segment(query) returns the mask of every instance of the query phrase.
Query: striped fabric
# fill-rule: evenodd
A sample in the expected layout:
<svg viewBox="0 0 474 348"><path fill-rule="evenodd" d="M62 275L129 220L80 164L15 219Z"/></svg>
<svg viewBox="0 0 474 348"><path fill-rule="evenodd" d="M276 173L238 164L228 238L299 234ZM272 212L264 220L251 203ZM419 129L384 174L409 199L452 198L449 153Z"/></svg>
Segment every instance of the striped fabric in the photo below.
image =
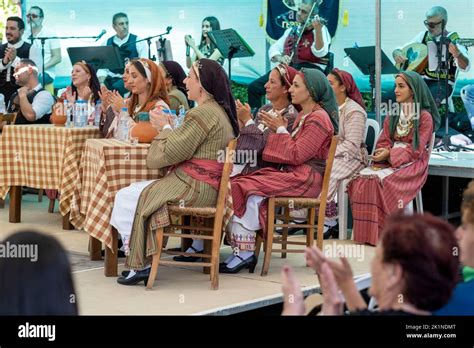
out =
<svg viewBox="0 0 474 348"><path fill-rule="evenodd" d="M74 188L74 183L78 175L81 154L87 139L100 137L98 127L73 128L57 127L53 125L15 125L13 126L5 126L0 140L0 192L0 198L5 198L11 186L27 186L37 188L55 189L61 191L60 206L61 215L66 215L69 211Z"/></svg>
<svg viewBox="0 0 474 348"><path fill-rule="evenodd" d="M283 196L306 197L318 197L322 187L322 175L307 164L314 159L323 160L327 159L330 144L334 130L328 114L323 109L319 108L306 117L298 133L292 138L290 134L273 134L269 136L263 155L265 161L284 164L284 169L280 170L273 168L264 168L251 174L232 178L232 191L235 215L241 218L244 214L248 197L252 195L267 197ZM231 235L227 238L233 243L232 247L237 247L241 250L249 250L248 240L242 240L239 235ZM259 216L260 224L263 228L263 235L266 236L267 205L266 200L260 205ZM295 124L298 124L303 115L301 113Z"/></svg>
<svg viewBox="0 0 474 348"><path fill-rule="evenodd" d="M376 245L383 227L386 216L403 208L413 200L426 181L428 174L428 147L432 136L433 124L431 115L427 111L422 111L420 119L419 134L420 146L415 152L412 147L413 128L406 137L395 136L395 141L399 142L396 147L390 136L388 124L389 120L388 116L384 123L383 131L377 143L377 148L390 148L390 160L393 173L383 179L376 175L358 175L348 184L348 191L351 203L354 220L354 241ZM388 164L378 164L373 168L387 168ZM400 147L400 142L406 145Z"/></svg>
<svg viewBox="0 0 474 348"><path fill-rule="evenodd" d="M105 243L108 247L112 249L112 228L110 224L110 218L116 192L121 189L135 182L157 179L162 172L157 169L148 169L145 165L150 144L144 144L133 145L129 143L113 139L89 139L86 143L75 184L71 207L70 220L77 229L83 229L93 237Z"/></svg>
<svg viewBox="0 0 474 348"><path fill-rule="evenodd" d="M211 186L205 183L194 180L178 168L172 171L163 178L149 185L142 193L139 200L135 216L130 242L130 253L126 260L126 266L135 269L145 267L150 261L150 256L157 252L157 247L154 233L157 227L165 227L169 225L169 220L166 204L173 204L200 207L215 206L218 192ZM216 160L224 159L223 154L228 143L233 137L233 130L226 114L222 108L214 101L210 101L189 111L186 115L184 123L174 131L166 130L160 133L153 142L148 155L147 164L149 168L164 168L175 165L192 158ZM153 219L149 218L153 215Z"/></svg>

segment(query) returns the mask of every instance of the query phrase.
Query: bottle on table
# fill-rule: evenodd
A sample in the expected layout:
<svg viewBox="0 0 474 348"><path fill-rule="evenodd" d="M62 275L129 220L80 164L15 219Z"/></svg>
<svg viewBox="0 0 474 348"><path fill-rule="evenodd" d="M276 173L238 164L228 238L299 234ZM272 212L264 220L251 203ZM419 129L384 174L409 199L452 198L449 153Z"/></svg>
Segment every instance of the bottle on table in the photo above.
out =
<svg viewBox="0 0 474 348"><path fill-rule="evenodd" d="M5 99L4 95L0 93L0 113L4 114L5 112L6 114L6 110Z"/></svg>
<svg viewBox="0 0 474 348"><path fill-rule="evenodd" d="M87 117L88 119L87 112L88 107L85 100L77 100L75 104L74 113L74 126L80 128L82 128L86 126L87 122Z"/></svg>
<svg viewBox="0 0 474 348"><path fill-rule="evenodd" d="M100 126L101 117L102 109L101 101L99 100L98 100L95 106L94 117L94 126Z"/></svg>
<svg viewBox="0 0 474 348"><path fill-rule="evenodd" d="M186 112L184 105L180 105L179 109L179 113L177 119L177 127L181 126L183 124Z"/></svg>
<svg viewBox="0 0 474 348"><path fill-rule="evenodd" d="M117 138L119 140L125 141L128 140L129 134L129 118L128 109L125 107L123 107L120 112L118 125Z"/></svg>

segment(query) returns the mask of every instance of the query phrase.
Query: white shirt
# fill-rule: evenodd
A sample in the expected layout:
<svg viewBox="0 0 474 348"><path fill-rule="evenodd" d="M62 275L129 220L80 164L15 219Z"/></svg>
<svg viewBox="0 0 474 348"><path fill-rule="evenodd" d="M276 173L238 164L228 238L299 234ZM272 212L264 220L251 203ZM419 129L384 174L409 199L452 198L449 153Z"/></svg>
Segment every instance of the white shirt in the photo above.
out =
<svg viewBox="0 0 474 348"><path fill-rule="evenodd" d="M48 91L44 90L35 95L32 104L32 108L35 112L36 116L36 120L40 119L45 115L52 112L52 107L54 104L54 99ZM33 90L37 91L41 89L42 85L39 83Z"/></svg>
<svg viewBox="0 0 474 348"><path fill-rule="evenodd" d="M331 42L331 38L328 30L326 26L322 26L322 35L324 43L322 48L320 50L316 49L316 33L314 33L314 39L313 43L311 47L311 51L314 56L320 58L324 57L328 54L329 50L329 46ZM284 55L284 45L287 38L291 32L293 28L288 28L284 33L274 44L270 46L268 53L270 59L278 55ZM272 61L272 68L278 64ZM325 67L324 65L316 64L324 69Z"/></svg>
<svg viewBox="0 0 474 348"><path fill-rule="evenodd" d="M11 79L11 69L16 67L16 65L20 62L21 58L17 56L14 60L13 62L10 62L6 65L3 64L3 58L5 57L1 57L0 62L0 71L7 69L6 81L9 82ZM21 40L20 41L13 45L9 43L7 43L7 48L13 47L17 49L21 48L25 42L26 41ZM30 55L31 53L31 48L30 50Z"/></svg>
<svg viewBox="0 0 474 348"><path fill-rule="evenodd" d="M136 46L137 51L140 58L148 58L148 45L146 41L144 41L137 43ZM121 78L123 74L115 74L110 71L111 70L105 69L98 69L97 74L98 78L106 76L109 77ZM123 45L129 40L130 34L130 33L123 39L121 39L115 35L113 38L113 42L120 48ZM101 45L103 46L107 46L107 41L109 40L104 40ZM136 41L140 40L139 36Z"/></svg>
<svg viewBox="0 0 474 348"><path fill-rule="evenodd" d="M53 29L45 28L43 24L42 30L38 34L33 37L34 39L30 51L30 58L36 63L39 70L38 73L42 73L42 46L41 41L34 38L40 37L53 37L57 36L56 32ZM52 50L56 49L61 48L59 40L55 39L45 40L44 48L44 52L45 64L49 62L52 56ZM30 28L28 25L23 35L26 42L31 43L31 33ZM53 79L55 78L55 66L46 69L46 73Z"/></svg>

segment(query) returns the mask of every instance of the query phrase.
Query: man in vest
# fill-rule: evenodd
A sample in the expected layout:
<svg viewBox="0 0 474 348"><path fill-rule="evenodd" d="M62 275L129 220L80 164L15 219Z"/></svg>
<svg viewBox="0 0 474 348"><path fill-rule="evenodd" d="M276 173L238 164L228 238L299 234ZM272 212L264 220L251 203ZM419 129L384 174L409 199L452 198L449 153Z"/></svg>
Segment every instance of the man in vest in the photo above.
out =
<svg viewBox="0 0 474 348"><path fill-rule="evenodd" d="M15 124L48 124L52 111L52 107L54 103L54 97L47 91L43 87L39 82L38 75L38 68L32 60L28 59L21 59L15 68L14 76L18 85L21 86L12 96L8 108L8 112L17 112Z"/></svg>
<svg viewBox="0 0 474 348"><path fill-rule="evenodd" d="M430 42L439 42L444 27L444 34L450 41L448 49L449 50L448 57L449 68L448 75L448 91L447 95L451 96L457 73L457 69L464 72L470 70L470 63L468 58L467 49L463 46L455 43L460 38L456 32L451 32L446 29L446 25L448 20L448 15L446 9L440 6L435 6L426 12L426 19L424 23L427 30L421 32L403 47L416 43L421 43L428 46ZM436 70L430 70L428 63L425 69L421 73L430 89L433 96L438 105L445 99L446 93L444 82L445 74L439 74ZM398 63L402 63L408 60L404 55L400 47L393 51L393 59ZM435 57L430 57L433 59L438 59Z"/></svg>
<svg viewBox="0 0 474 348"><path fill-rule="evenodd" d="M25 27L24 21L19 17L14 16L7 18L6 26L6 35L7 43L0 46L0 93L4 95L5 104L10 100L11 96L19 87L15 82L13 75L16 64L17 65L21 58L29 58L31 45L23 41L22 37Z"/></svg>
<svg viewBox="0 0 474 348"><path fill-rule="evenodd" d="M148 58L148 47L145 41L137 43L135 42L139 40L136 35L129 33L129 22L127 14L121 12L113 15L113 29L117 32L115 36L109 38L103 45L115 46L118 47L121 56L125 63L128 60L135 58ZM127 91L124 86L123 79L122 81L123 70L116 70L100 69L97 73L101 85L105 85L109 90L116 90L123 96Z"/></svg>
<svg viewBox="0 0 474 348"><path fill-rule="evenodd" d="M303 28L309 16L315 0L301 0L298 6L297 15L297 20L300 26L289 28L284 32L283 36L274 43L269 50L269 57L273 65L280 63L288 64L298 70L304 67L311 68L315 68L324 71L328 63L327 59L331 38L327 27L321 23L318 16L305 28ZM252 109L259 108L262 103L262 97L266 94L264 86L269 79L270 71L250 84L248 88L248 96L249 104ZM303 33L297 47L296 44L301 30Z"/></svg>

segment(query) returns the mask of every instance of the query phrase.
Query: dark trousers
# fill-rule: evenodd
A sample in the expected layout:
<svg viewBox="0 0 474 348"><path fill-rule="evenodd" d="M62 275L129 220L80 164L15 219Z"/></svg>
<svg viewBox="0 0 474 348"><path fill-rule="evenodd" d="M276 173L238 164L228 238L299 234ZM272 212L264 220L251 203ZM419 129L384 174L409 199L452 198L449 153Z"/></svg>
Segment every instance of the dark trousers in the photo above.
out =
<svg viewBox="0 0 474 348"><path fill-rule="evenodd" d="M108 89L112 91L115 90L119 92L121 94L120 95L124 96L128 91L124 86L123 79L121 78L115 78L107 77L104 83Z"/></svg>
<svg viewBox="0 0 474 348"><path fill-rule="evenodd" d="M258 78L249 84L248 89L248 103L252 109L257 108L257 109L261 107L263 103L262 100L266 93L264 85L267 83L271 70L264 75ZM322 71L319 67L310 63L299 63L301 64L292 65L295 69L299 70L304 67L309 68L316 68Z"/></svg>

